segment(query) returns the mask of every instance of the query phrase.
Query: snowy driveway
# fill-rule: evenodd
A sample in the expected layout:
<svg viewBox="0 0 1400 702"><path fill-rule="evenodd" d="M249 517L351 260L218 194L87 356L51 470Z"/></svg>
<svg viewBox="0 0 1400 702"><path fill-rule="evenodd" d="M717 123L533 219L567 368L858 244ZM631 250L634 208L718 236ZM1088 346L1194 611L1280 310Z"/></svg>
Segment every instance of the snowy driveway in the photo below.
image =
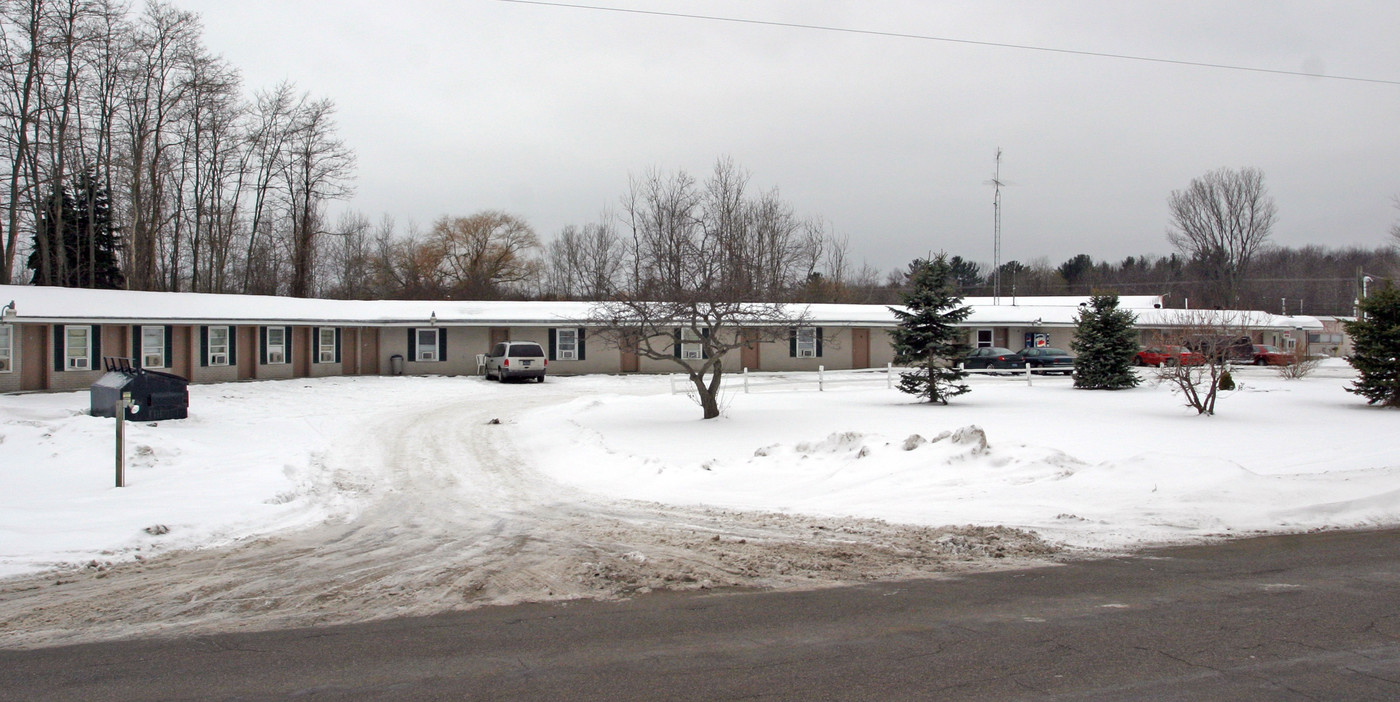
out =
<svg viewBox="0 0 1400 702"><path fill-rule="evenodd" d="M489 604L623 595L651 590L745 586L806 587L933 574L972 566L1021 565L1049 558L1051 549L1025 533L1000 528L899 526L877 521L672 506L600 496L555 481L520 451L519 440L544 430L519 423L531 411L574 400L608 382L611 394L653 395L665 387L654 379L554 379L544 385L495 385L475 378L365 378L290 381L193 387L191 420L131 426L132 485L110 488L110 422L81 415L85 394L3 397L5 474L18 488L7 507L0 556L12 572L76 561L87 565L0 581L0 645L34 645L130 636L291 627L430 613Z"/></svg>

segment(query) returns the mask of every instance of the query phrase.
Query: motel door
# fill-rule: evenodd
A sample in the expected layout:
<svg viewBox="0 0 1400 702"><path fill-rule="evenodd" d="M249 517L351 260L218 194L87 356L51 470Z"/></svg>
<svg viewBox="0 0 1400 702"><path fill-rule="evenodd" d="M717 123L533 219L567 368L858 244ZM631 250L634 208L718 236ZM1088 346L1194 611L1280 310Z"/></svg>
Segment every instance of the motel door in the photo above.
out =
<svg viewBox="0 0 1400 702"><path fill-rule="evenodd" d="M854 328L852 331L852 369L870 368L870 331L866 328Z"/></svg>
<svg viewBox="0 0 1400 702"><path fill-rule="evenodd" d="M760 369L760 348L758 340L759 335L756 331L744 330L741 332L745 337L745 342L741 349L741 363L743 368L756 371Z"/></svg>

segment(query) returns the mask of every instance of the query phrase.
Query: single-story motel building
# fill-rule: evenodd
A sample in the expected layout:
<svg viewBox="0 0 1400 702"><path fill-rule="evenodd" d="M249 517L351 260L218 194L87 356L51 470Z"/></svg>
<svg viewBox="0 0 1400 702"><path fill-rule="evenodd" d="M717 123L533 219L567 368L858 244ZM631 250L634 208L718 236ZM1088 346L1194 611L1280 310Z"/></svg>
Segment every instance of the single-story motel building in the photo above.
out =
<svg viewBox="0 0 1400 702"><path fill-rule="evenodd" d="M470 375L478 373L477 357L502 340L538 342L548 351L550 375L676 372L677 365L599 343L581 321L588 318L592 303L520 301L353 301L242 295L99 290L0 285L0 392L86 389L103 374L103 357L126 357L136 366L169 371L197 383L351 375ZM809 327L791 330L787 339L751 344L722 360L731 371L810 371L885 367L894 358L889 335L898 322L886 305L813 304L804 306ZM1068 348L1073 337L1077 313L1088 297L966 298L972 312L963 325L968 346L1002 346L1014 349L1037 345ZM1255 341L1290 349L1325 329L1317 318L1248 312L1248 333ZM1161 296L1120 297L1120 306L1134 312L1144 345L1184 324L1184 310L1164 309Z"/></svg>

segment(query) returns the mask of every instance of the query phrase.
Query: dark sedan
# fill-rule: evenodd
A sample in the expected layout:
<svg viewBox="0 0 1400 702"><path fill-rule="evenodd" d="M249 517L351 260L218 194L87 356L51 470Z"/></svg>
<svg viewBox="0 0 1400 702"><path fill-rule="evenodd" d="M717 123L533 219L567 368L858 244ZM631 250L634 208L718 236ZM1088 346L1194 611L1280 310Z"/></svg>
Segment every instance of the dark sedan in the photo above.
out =
<svg viewBox="0 0 1400 702"><path fill-rule="evenodd" d="M1051 347L1024 348L1019 354L1027 365L1031 368L1033 373L1041 373L1045 374L1060 373L1070 376L1074 369L1074 357L1064 350Z"/></svg>
<svg viewBox="0 0 1400 702"><path fill-rule="evenodd" d="M973 349L961 359L960 363L967 369L1022 369L1026 367L1026 361L1015 352L1007 348L1001 347L984 347Z"/></svg>

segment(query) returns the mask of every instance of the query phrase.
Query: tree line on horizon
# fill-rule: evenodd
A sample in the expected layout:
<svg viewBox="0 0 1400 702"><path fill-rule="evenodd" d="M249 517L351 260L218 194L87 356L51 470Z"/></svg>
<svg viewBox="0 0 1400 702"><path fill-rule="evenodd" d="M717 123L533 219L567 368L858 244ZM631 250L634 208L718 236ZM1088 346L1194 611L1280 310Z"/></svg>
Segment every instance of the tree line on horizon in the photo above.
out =
<svg viewBox="0 0 1400 702"><path fill-rule="evenodd" d="M424 232L411 225L406 235L396 231L392 218L373 224L359 214L342 217L342 236L331 238L321 295L348 298L609 300L656 293L635 278L637 244L646 238L644 218L665 222L663 209L698 226L734 230L741 222L772 250L788 257L783 285L751 286L748 292L779 302L898 304L910 286L907 268L884 272L853 261L848 239L834 234L821 219L795 213L775 189L753 193L748 172L723 157L705 184L683 171L663 173L653 169L633 177L616 210L605 211L590 223L564 226L551 240L542 241L521 217L490 210L463 217L442 217ZM1400 251L1395 246L1330 248L1322 246L1285 247L1268 245L1273 206L1258 171L1221 169L1172 194L1176 218L1173 254L1130 256L1120 261L1097 260L1087 253L1076 254L1055 266L1047 259L1002 263L1000 295L1008 301L1017 296L1114 294L1127 295L1162 294L1168 307L1257 309L1280 314L1352 315L1362 272L1379 281L1400 277ZM992 267L949 251L950 276L960 296L993 296ZM712 224L717 214L697 215L693 208L707 197L716 209L719 203L709 192L728 187L735 202L754 200L743 212L733 203L723 212L725 225ZM776 264L739 261L732 256L716 264L773 269ZM1210 212L1218 227L1192 219L1196 211ZM1400 227L1391 232L1400 245ZM1254 226L1250 237L1238 233Z"/></svg>

